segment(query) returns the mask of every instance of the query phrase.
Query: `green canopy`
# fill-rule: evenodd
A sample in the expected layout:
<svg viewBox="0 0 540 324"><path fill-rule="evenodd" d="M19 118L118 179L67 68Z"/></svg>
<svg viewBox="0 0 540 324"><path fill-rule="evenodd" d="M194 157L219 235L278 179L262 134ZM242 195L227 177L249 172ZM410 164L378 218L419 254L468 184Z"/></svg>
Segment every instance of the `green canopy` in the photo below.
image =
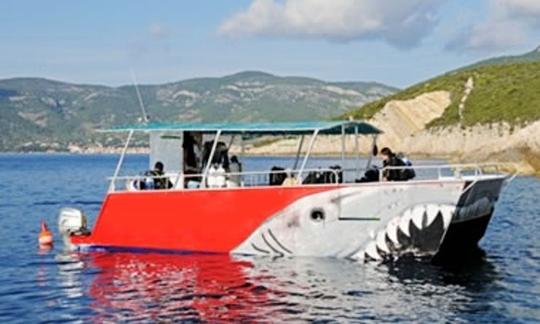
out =
<svg viewBox="0 0 540 324"><path fill-rule="evenodd" d="M190 122L168 123L152 123L140 124L117 127L105 131L108 132L121 132L132 131L151 132L174 131L189 131L207 133L215 133L220 130L222 134L249 134L272 135L291 135L312 134L316 129L321 134L330 135L351 134L378 134L382 133L379 129L365 122L359 121L305 121L303 122L277 122L229 123L208 123Z"/></svg>

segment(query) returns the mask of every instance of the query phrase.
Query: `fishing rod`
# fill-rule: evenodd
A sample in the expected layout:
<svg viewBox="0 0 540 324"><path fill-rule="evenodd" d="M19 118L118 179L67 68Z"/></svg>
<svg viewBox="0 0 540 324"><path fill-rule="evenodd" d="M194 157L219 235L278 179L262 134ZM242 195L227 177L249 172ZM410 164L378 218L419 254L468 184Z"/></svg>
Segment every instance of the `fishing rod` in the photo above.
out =
<svg viewBox="0 0 540 324"><path fill-rule="evenodd" d="M146 112L146 111L142 97L141 93L140 92L135 74L132 68L130 68L132 82L134 85L139 104L142 112L142 119L143 123L147 123L149 122L149 118Z"/></svg>

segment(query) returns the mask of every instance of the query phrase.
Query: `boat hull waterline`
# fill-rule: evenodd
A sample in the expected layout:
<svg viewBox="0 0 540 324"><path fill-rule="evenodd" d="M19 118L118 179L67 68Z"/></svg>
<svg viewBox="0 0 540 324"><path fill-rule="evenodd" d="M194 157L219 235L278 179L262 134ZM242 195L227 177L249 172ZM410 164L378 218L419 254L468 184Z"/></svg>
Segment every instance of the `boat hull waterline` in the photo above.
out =
<svg viewBox="0 0 540 324"><path fill-rule="evenodd" d="M79 250L122 249L243 254L247 255L332 257L384 261L407 254L422 257L433 257L442 249L446 252L461 252L477 244L484 234L487 224L475 231L465 224L491 217L505 180L503 175L472 181L460 180L338 185L320 185L292 187L268 187L224 189L120 192L107 195L92 233L88 235L71 235L67 240L69 248Z"/></svg>

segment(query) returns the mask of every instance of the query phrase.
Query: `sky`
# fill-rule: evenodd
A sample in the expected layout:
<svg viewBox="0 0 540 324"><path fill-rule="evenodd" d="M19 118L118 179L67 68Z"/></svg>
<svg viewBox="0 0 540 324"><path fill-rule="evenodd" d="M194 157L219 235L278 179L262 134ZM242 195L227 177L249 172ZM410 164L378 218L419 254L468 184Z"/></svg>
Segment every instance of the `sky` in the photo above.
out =
<svg viewBox="0 0 540 324"><path fill-rule="evenodd" d="M376 81L399 87L405 87L461 66L489 57L528 52L540 45L540 0L176 0L149 1L145 0L83 1L1 0L0 7L0 79L15 77L42 77L71 82L118 86L132 83L130 70L134 70L138 83L151 84L170 82L196 77L221 76L247 70L258 70L280 75L308 76L330 81Z"/></svg>

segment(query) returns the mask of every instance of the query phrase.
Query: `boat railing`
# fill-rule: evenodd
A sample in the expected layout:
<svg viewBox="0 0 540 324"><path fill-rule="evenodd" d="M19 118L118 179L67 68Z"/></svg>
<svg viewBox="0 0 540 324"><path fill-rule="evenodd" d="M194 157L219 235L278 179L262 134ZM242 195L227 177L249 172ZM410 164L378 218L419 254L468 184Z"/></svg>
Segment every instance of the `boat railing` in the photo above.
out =
<svg viewBox="0 0 540 324"><path fill-rule="evenodd" d="M387 170L397 170L401 171L409 169L415 171L415 180L439 180L451 178L456 179L467 177L472 177L473 180L483 175L496 173L499 174L504 172L505 164L501 163L470 163L468 164L444 164L422 165L400 166L389 166L380 169L379 176L379 181L383 181Z"/></svg>
<svg viewBox="0 0 540 324"><path fill-rule="evenodd" d="M293 186L298 185L321 184L319 183L309 183L309 176L315 174L325 177L325 184L338 184L340 181L340 170L331 168L311 168L313 169L293 170L288 169L280 170L258 171L228 172L220 172L204 174L167 173L163 175L142 175L109 177L107 180L111 182L110 191L118 191L119 184L124 183L124 189L128 191L147 190L139 188L146 186L146 183L155 183L159 181L170 182L170 189L189 189L251 187L274 185L286 185ZM282 179L272 184L271 177ZM153 186L147 186L148 190Z"/></svg>
<svg viewBox="0 0 540 324"><path fill-rule="evenodd" d="M474 181L484 174L499 173L505 168L499 163L485 163L483 164L439 164L404 166L395 166L380 168L373 167L369 168L348 168L344 169L328 168L313 168L301 170L293 170L289 169L279 170L233 172L221 172L206 174L199 174L169 173L157 176L142 175L128 176L119 176L107 178L111 182L110 191L120 191L115 188L121 188L119 184L124 183L124 190L130 191L147 190L152 188L141 189L141 184L150 181L154 183L160 180L168 181L170 185L169 189L233 188L240 187L253 187L275 185L287 186L333 184L362 182L362 176L369 170L376 170L377 177L366 182L386 182L385 175L387 170L400 170L413 169L416 177L407 181L417 181L455 179L467 178ZM271 178L281 177L273 184Z"/></svg>
<svg viewBox="0 0 540 324"><path fill-rule="evenodd" d="M378 181L381 182L386 181L385 176L389 170L397 170L401 171L409 169L414 171L415 175L410 181L457 179L468 178L477 178L483 175L495 173L499 174L506 170L504 164L498 163L483 163L479 164L436 164L422 165L400 166L392 166L380 168L373 166L369 168L352 168L342 169L345 182L363 182L359 181L367 170L375 170L377 180L365 181L368 182Z"/></svg>

